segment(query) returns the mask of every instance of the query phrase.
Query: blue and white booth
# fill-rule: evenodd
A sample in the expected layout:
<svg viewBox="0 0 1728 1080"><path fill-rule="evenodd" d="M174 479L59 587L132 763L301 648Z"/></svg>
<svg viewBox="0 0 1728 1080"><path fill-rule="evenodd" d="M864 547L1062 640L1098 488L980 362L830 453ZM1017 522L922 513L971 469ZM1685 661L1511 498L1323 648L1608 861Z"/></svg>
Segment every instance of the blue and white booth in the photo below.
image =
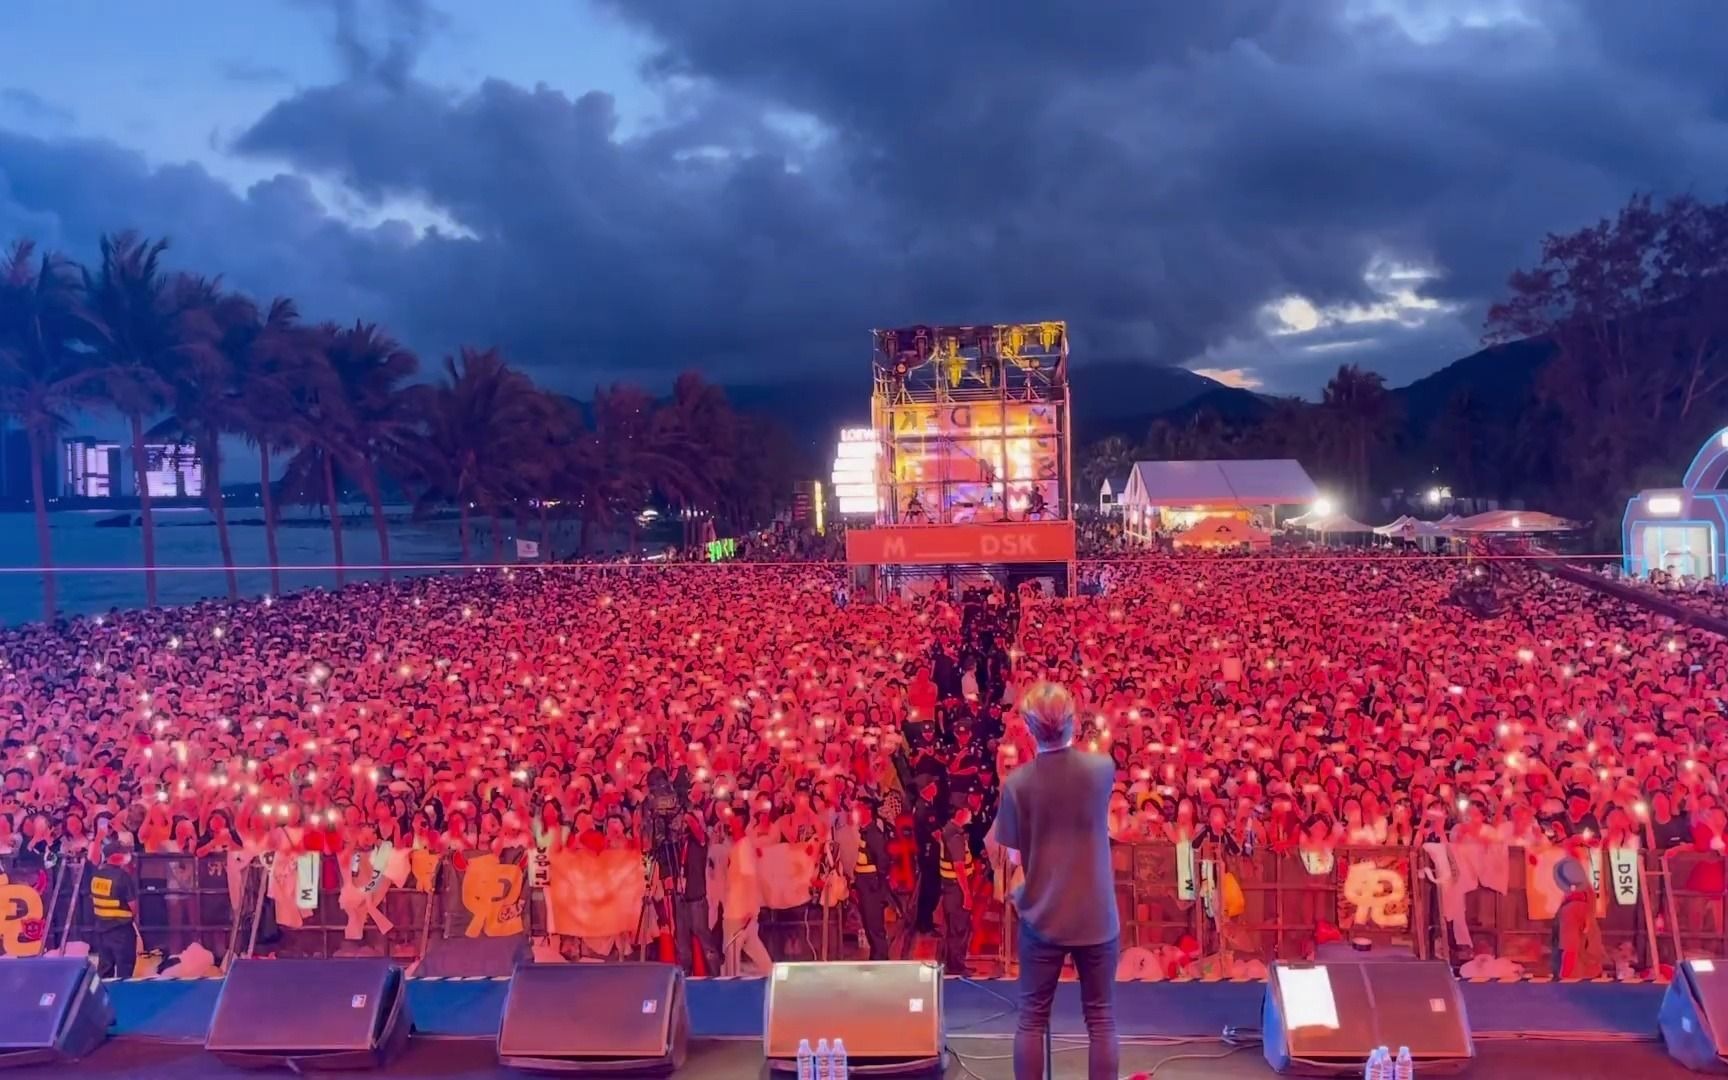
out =
<svg viewBox="0 0 1728 1080"><path fill-rule="evenodd" d="M1724 537L1728 535L1728 491L1720 490L1728 470L1728 427L1715 433L1696 453L1678 488L1645 489L1628 502L1622 525L1624 567L1629 576L1644 577L1656 569L1683 576L1721 581L1728 578L1728 557L1724 551Z"/></svg>

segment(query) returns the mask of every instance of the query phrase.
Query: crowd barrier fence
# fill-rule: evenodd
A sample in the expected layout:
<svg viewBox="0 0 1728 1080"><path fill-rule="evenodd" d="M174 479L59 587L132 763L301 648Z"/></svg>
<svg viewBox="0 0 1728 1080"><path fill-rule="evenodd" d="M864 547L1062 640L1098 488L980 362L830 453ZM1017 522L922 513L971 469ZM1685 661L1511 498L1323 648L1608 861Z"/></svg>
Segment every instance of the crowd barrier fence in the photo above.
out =
<svg viewBox="0 0 1728 1080"><path fill-rule="evenodd" d="M1518 848L1340 847L1324 851L1243 853L1153 841L1111 845L1123 949L1183 945L1189 957L1273 960L1310 958L1323 927L1357 946L1455 962L1485 952L1513 960L1533 975L1554 974L1556 888L1552 875L1557 849L1533 853ZM412 872L369 901L342 885L332 859L322 859L316 884L296 902L267 856L137 854L127 864L138 886L141 953L163 959L199 943L220 963L230 955L302 956L388 955L410 966L432 959L428 973L504 976L522 956L543 954L552 924L546 881L529 853L506 852L504 856L418 857ZM1645 969L1652 954L1667 965L1679 957L1728 955L1728 862L1722 854L1684 849L1656 857L1630 850L1597 852L1598 925L1609 960ZM87 939L92 927L86 895L92 864L78 858L43 861L0 855L0 954L33 955ZM772 959L838 959L856 955L859 924L851 903L812 903L760 911L755 927ZM562 939L565 958L629 959L654 954L668 908L648 892L635 931L600 939ZM1002 929L974 939L974 958L1012 969L1013 926L981 883L973 919ZM1450 891L1461 858L1483 877L1505 887ZM916 900L906 895L900 909L909 914ZM1503 868L1483 866L1483 860L1505 860ZM1227 968L1202 968L1224 978ZM279 909L291 902L299 918Z"/></svg>

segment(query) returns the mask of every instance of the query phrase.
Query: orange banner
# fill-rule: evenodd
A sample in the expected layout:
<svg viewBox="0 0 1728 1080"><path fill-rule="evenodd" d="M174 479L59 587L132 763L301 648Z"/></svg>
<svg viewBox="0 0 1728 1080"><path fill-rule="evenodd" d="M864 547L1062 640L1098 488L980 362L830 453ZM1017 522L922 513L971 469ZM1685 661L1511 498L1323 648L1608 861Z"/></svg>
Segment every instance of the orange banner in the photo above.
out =
<svg viewBox="0 0 1728 1080"><path fill-rule="evenodd" d="M1075 527L1071 521L1011 522L962 525L900 525L847 530L846 541L848 562L855 565L1041 563L1072 562L1076 551Z"/></svg>

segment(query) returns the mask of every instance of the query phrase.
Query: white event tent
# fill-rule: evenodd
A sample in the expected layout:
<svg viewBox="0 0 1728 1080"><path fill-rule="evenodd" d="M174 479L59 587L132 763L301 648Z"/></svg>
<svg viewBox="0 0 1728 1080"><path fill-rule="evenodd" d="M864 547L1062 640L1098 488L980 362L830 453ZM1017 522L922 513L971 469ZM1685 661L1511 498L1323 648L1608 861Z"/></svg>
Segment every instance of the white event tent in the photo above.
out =
<svg viewBox="0 0 1728 1080"><path fill-rule="evenodd" d="M1159 528L1186 527L1206 518L1223 515L1250 518L1260 516L1264 525L1272 525L1278 507L1307 506L1319 499L1319 491L1300 463L1292 459L1138 461L1129 474L1127 487L1120 500L1128 533L1144 539Z"/></svg>

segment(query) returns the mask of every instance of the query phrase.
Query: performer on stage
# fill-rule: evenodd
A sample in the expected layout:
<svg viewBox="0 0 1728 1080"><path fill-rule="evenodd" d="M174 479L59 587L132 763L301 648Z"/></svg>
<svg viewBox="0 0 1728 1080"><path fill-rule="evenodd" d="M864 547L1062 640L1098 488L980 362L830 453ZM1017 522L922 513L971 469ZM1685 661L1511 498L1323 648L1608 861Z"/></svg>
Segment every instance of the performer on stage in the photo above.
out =
<svg viewBox="0 0 1728 1080"><path fill-rule="evenodd" d="M1025 883L1013 897L1019 918L1020 1007L1013 1053L1015 1080L1044 1080L1043 1042L1064 960L1072 956L1079 978L1083 1014L1089 1037L1088 1080L1114 1080L1118 1075L1119 1051L1113 1007L1113 988L1118 959L1119 927L1109 849L1108 812L1114 769L1111 757L1074 750L1074 703L1065 688L1040 682L1025 694L1019 708L1038 749L1034 760L1011 774L1004 785L995 826L996 840L1025 872Z"/></svg>

